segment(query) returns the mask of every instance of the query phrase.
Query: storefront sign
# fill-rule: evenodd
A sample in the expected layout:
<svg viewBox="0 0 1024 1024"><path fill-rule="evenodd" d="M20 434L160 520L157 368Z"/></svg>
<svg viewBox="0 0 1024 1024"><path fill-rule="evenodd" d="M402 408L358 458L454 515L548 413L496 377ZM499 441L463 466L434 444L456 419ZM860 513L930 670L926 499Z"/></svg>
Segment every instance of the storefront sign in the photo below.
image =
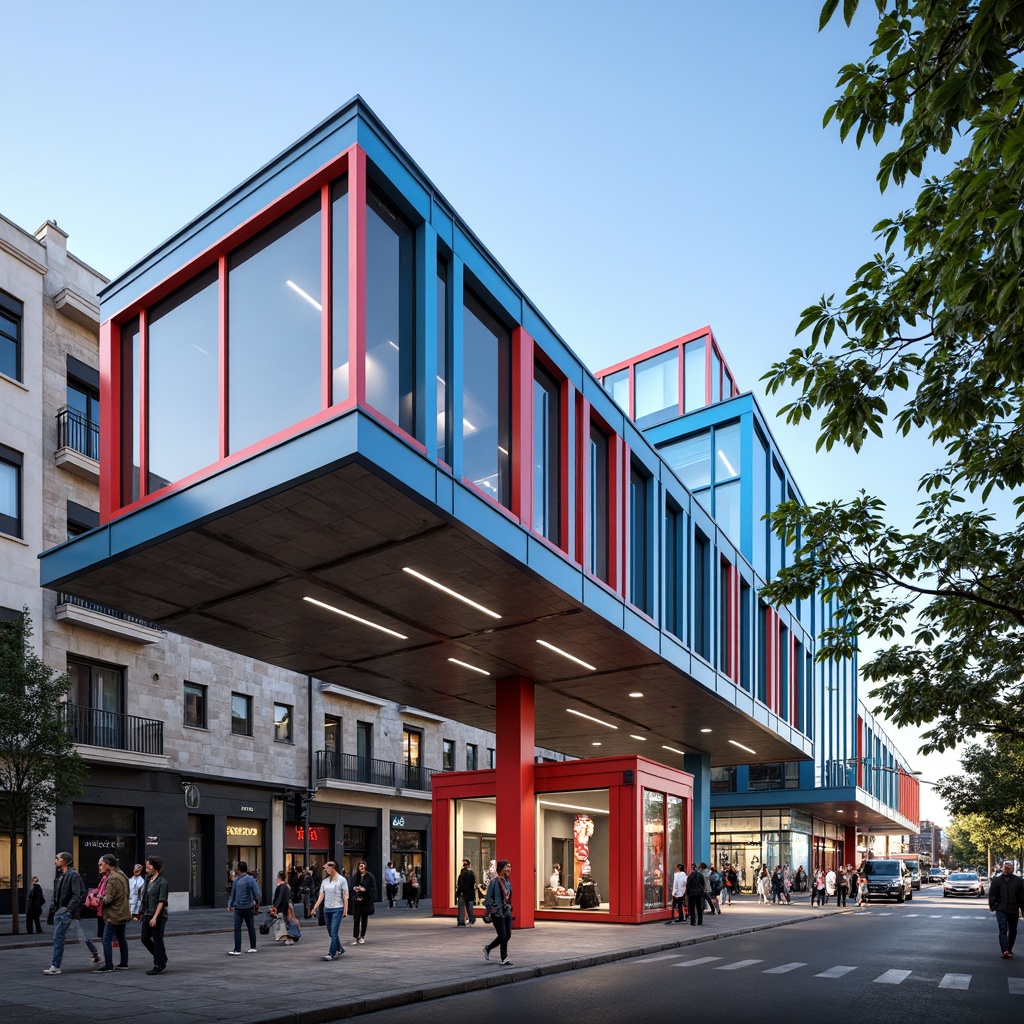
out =
<svg viewBox="0 0 1024 1024"><path fill-rule="evenodd" d="M155 835L151 835L146 837L146 844L149 846L154 846L158 845L159 841L159 837Z"/></svg>
<svg viewBox="0 0 1024 1024"><path fill-rule="evenodd" d="M126 845L126 838L118 836L108 836L106 837L83 837L80 841L81 846L84 850L88 850L104 852L124 849Z"/></svg>
<svg viewBox="0 0 1024 1024"><path fill-rule="evenodd" d="M239 811L245 813L243 812L255 813L255 809L254 806L246 805L239 805Z"/></svg>
<svg viewBox="0 0 1024 1024"><path fill-rule="evenodd" d="M237 845L239 840L259 840L261 837L261 829L259 823L247 823L243 824L229 821L226 827L226 832L229 843Z"/></svg>
<svg viewBox="0 0 1024 1024"><path fill-rule="evenodd" d="M330 852L331 832L330 826L311 823L308 830L309 847L311 851L319 851ZM304 826L285 825L285 848L289 850L299 850L305 848L306 836L306 830Z"/></svg>
<svg viewBox="0 0 1024 1024"><path fill-rule="evenodd" d="M391 821L391 828L405 828L405 817L398 815L393 815Z"/></svg>

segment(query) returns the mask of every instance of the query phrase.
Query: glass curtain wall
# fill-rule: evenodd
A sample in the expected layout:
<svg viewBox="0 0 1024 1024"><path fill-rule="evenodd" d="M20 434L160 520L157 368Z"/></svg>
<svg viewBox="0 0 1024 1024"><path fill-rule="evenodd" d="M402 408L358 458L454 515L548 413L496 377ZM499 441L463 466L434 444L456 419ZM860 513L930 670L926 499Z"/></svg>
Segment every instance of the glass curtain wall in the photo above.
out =
<svg viewBox="0 0 1024 1024"><path fill-rule="evenodd" d="M533 389L533 529L557 545L561 542L559 517L560 503L559 485L561 477L560 440L561 407L558 383L542 366L535 366Z"/></svg>
<svg viewBox="0 0 1024 1024"><path fill-rule="evenodd" d="M331 306L332 384L331 403L338 404L346 401L350 395L349 345L350 341L349 324L349 209L348 178L346 174L331 186Z"/></svg>
<svg viewBox="0 0 1024 1024"><path fill-rule="evenodd" d="M664 413L678 414L679 400L679 349L675 348L637 364L635 368L635 419L639 421L646 417Z"/></svg>
<svg viewBox="0 0 1024 1024"><path fill-rule="evenodd" d="M591 423L588 449L589 463L589 500L588 504L589 524L589 567L592 573L607 583L609 576L609 438L596 424Z"/></svg>

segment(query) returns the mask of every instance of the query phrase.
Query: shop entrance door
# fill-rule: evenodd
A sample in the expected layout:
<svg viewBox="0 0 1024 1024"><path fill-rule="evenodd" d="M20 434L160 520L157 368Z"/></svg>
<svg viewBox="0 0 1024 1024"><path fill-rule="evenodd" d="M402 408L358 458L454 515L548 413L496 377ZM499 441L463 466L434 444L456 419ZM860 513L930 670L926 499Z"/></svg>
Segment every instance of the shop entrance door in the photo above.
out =
<svg viewBox="0 0 1024 1024"><path fill-rule="evenodd" d="M202 836L193 834L189 836L189 862L190 866L189 889L190 905L203 905L202 866Z"/></svg>

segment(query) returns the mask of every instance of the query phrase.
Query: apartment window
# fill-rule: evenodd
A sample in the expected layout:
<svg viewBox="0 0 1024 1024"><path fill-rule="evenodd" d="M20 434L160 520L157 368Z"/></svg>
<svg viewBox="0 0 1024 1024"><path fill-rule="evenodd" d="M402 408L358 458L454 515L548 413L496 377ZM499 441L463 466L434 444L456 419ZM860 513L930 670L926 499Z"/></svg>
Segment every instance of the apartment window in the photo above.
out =
<svg viewBox="0 0 1024 1024"><path fill-rule="evenodd" d="M339 754L342 750L342 721L340 717L331 715L324 715L324 750L330 754Z"/></svg>
<svg viewBox="0 0 1024 1024"><path fill-rule="evenodd" d="M630 601L634 606L649 614L651 610L650 564L650 537L648 517L651 478L644 473L636 462L630 465Z"/></svg>
<svg viewBox="0 0 1024 1024"><path fill-rule="evenodd" d="M740 584L740 668L739 681L742 688L749 693L751 688L751 657L753 636L752 607L753 596L751 586L746 581L741 579Z"/></svg>
<svg viewBox="0 0 1024 1024"><path fill-rule="evenodd" d="M629 394L630 369L628 367L603 377L603 385L623 411L629 414L630 409Z"/></svg>
<svg viewBox="0 0 1024 1024"><path fill-rule="evenodd" d="M294 717L293 706L279 703L274 703L274 738L276 742L284 742L289 743L293 742L293 723Z"/></svg>
<svg viewBox="0 0 1024 1024"><path fill-rule="evenodd" d="M455 759L456 755L455 746L455 741L446 739L443 742L442 767L444 771L455 771Z"/></svg>
<svg viewBox="0 0 1024 1024"><path fill-rule="evenodd" d="M253 736L253 729L252 696L232 692L231 701L231 732L237 736Z"/></svg>
<svg viewBox="0 0 1024 1024"><path fill-rule="evenodd" d="M670 501L666 503L664 548L665 628L679 639L683 639L683 618L682 614L683 600L683 586L681 544L682 532L682 511Z"/></svg>
<svg viewBox="0 0 1024 1024"><path fill-rule="evenodd" d="M403 748L403 761L406 765L421 766L422 731L403 726L402 740Z"/></svg>
<svg viewBox="0 0 1024 1024"><path fill-rule="evenodd" d="M24 616L22 612L11 609L0 607L0 644L6 645L11 644L15 645L17 653L22 657L24 650Z"/></svg>
<svg viewBox="0 0 1024 1024"><path fill-rule="evenodd" d="M494 770L496 763L495 748L488 748L488 767Z"/></svg>
<svg viewBox="0 0 1024 1024"><path fill-rule="evenodd" d="M447 384L450 373L450 350L448 306L449 279L447 262L438 256L436 282L436 364L435 371L437 384L436 395L437 417L437 458L444 462L450 462L449 448L451 443L449 433L451 419L448 406L449 396Z"/></svg>
<svg viewBox="0 0 1024 1024"><path fill-rule="evenodd" d="M63 416L62 435L59 439L59 447L68 447L94 460L99 461L99 432L100 416L98 371L69 355L67 359L66 408Z"/></svg>
<svg viewBox="0 0 1024 1024"><path fill-rule="evenodd" d="M589 567L593 574L607 583L609 576L609 437L595 424L591 422L589 445L589 546Z"/></svg>
<svg viewBox="0 0 1024 1024"><path fill-rule="evenodd" d="M5 292L0 291L0 374L21 382L22 374L22 329L23 303Z"/></svg>
<svg viewBox="0 0 1024 1024"><path fill-rule="evenodd" d="M482 301L467 289L464 297L463 318L464 329L463 350L463 398L462 419L464 475L486 494L506 507L510 507L511 383L511 338L508 330Z"/></svg>
<svg viewBox="0 0 1024 1024"><path fill-rule="evenodd" d="M362 764L366 764L373 756L373 727L372 723L362 722L357 722L356 738L357 740L357 757Z"/></svg>
<svg viewBox="0 0 1024 1024"><path fill-rule="evenodd" d="M475 744L467 744L466 751L466 770L472 771L477 769L478 763L478 746Z"/></svg>
<svg viewBox="0 0 1024 1024"><path fill-rule="evenodd" d="M693 589L694 605L693 611L694 621L694 651L706 660L710 660L711 634L711 547L709 539L699 530L694 531Z"/></svg>
<svg viewBox="0 0 1024 1024"><path fill-rule="evenodd" d="M675 348L635 365L635 418L639 423L647 417L679 415L679 349Z"/></svg>
<svg viewBox="0 0 1024 1024"><path fill-rule="evenodd" d="M123 670L117 667L70 657L68 663L70 713L75 742L118 749L121 745L123 727L124 693Z"/></svg>
<svg viewBox="0 0 1024 1024"><path fill-rule="evenodd" d="M18 538L22 538L22 476L23 456L19 452L0 444L0 532Z"/></svg>
<svg viewBox="0 0 1024 1024"><path fill-rule="evenodd" d="M410 435L415 433L414 401L415 393L414 288L414 229L392 205L371 188L368 192L366 206L366 396L368 403Z"/></svg>
<svg viewBox="0 0 1024 1024"><path fill-rule="evenodd" d="M533 529L556 545L560 543L560 488L561 470L560 461L561 436L560 395L558 382L542 367L536 365L534 373L533 400Z"/></svg>
<svg viewBox="0 0 1024 1024"><path fill-rule="evenodd" d="M183 686L184 706L184 725L195 728L205 729L208 727L207 720L207 686L185 681Z"/></svg>

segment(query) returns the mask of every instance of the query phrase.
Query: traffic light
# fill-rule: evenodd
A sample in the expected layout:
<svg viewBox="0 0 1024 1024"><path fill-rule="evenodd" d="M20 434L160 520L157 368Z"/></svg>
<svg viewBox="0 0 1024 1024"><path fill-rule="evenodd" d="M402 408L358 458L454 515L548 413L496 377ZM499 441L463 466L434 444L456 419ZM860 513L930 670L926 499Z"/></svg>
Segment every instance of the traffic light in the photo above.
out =
<svg viewBox="0 0 1024 1024"><path fill-rule="evenodd" d="M304 793L297 791L288 791L284 794L285 810L285 817L286 821L300 822L304 820Z"/></svg>

